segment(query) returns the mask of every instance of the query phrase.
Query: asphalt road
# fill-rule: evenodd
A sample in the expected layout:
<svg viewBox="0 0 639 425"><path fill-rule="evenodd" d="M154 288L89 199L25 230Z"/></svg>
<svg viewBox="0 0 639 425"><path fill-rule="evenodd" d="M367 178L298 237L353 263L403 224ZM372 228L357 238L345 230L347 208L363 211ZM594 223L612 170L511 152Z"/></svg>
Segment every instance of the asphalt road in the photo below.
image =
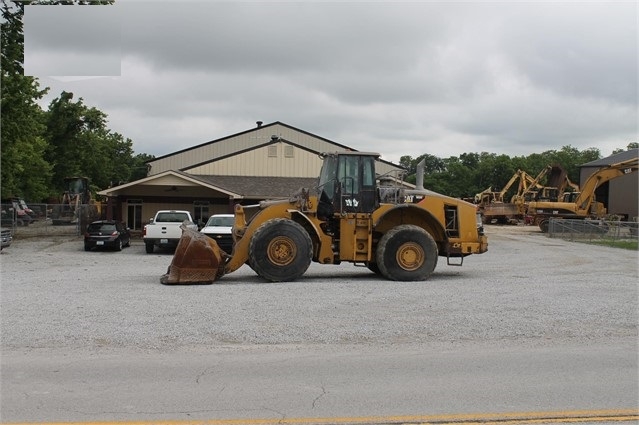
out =
<svg viewBox="0 0 639 425"><path fill-rule="evenodd" d="M360 267L313 265L300 282L264 283L246 266L211 286L163 287L158 281L172 259L171 253L146 254L140 242L121 252L84 252L80 239L18 240L0 255L1 297L0 419L3 423L18 422L172 421L231 420L241 423L376 423L459 422L551 417L590 420L614 415L636 422L639 396L637 349L638 264L636 252L551 239L528 227L489 227L489 253L465 259L463 267L450 267L443 258L428 282L387 282Z"/></svg>

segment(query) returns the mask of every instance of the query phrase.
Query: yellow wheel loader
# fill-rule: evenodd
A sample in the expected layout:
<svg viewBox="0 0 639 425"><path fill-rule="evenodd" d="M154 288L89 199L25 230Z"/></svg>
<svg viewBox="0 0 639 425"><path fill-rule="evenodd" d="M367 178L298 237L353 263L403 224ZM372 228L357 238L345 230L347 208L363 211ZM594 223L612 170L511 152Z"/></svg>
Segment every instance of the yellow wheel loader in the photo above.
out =
<svg viewBox="0 0 639 425"><path fill-rule="evenodd" d="M462 265L465 256L487 252L487 241L476 205L423 189L423 161L418 168L417 188L410 188L397 179L375 175L375 163L380 154L347 151L321 154L323 162L317 188L312 191L303 187L286 200L263 201L253 206L236 206L233 233L234 244L230 255L219 248L213 239L185 228L167 272L161 279L162 284L181 284L210 283L246 264L267 281L293 281L303 276L312 261L322 264L337 264L348 262L366 267L387 279L401 281L427 280L435 268L439 256L446 258L449 265Z"/></svg>

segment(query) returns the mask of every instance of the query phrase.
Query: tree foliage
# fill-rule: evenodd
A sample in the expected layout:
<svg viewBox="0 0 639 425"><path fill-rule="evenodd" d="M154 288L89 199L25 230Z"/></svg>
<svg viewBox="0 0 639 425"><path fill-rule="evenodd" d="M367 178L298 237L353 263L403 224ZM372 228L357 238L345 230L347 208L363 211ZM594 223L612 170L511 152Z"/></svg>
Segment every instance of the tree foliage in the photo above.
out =
<svg viewBox="0 0 639 425"><path fill-rule="evenodd" d="M107 114L95 108L85 105L82 97L73 102L73 93L63 92L50 103L48 110L44 111L37 103L47 92L48 88L41 89L37 78L24 75L24 47L23 18L25 5L51 4L76 5L112 4L112 1L28 1L12 2L2 0L1 73L2 102L1 117L1 195L3 199L19 195L30 201L39 201L52 197L58 197L64 189L63 178L70 176L89 176L94 192L119 183L147 176L144 162L154 157L146 154L133 155L132 141L107 128Z"/></svg>
<svg viewBox="0 0 639 425"><path fill-rule="evenodd" d="M601 158L600 150L592 148L581 151L571 146L565 146L558 150L551 150L540 153L534 153L527 156L512 157L485 152L477 153L464 153L457 157L453 156L445 159L440 159L428 154L422 155L414 159L409 156L402 157L399 164L407 169L409 174L414 174L417 164L425 158L425 168L424 187L451 196L463 198L471 198L477 193L489 188L494 191L500 191L520 169L533 176L538 174L549 165L561 165L566 171L572 182L579 182L579 167L584 164ZM407 180L411 183L415 183L415 176L411 175Z"/></svg>
<svg viewBox="0 0 639 425"><path fill-rule="evenodd" d="M14 196L29 196L39 200L47 194L51 166L43 159L46 145L44 134L43 112L36 102L46 94L47 89L40 89L37 78L23 75L23 45L22 18L24 11L24 5L20 3L11 5L3 1L2 6L1 41L1 117L0 136L2 141L1 148L1 195L3 199Z"/></svg>
<svg viewBox="0 0 639 425"><path fill-rule="evenodd" d="M107 128L107 115L96 108L85 105L82 97L74 102L72 93L62 92L60 96L52 101L46 114L46 135L48 146L45 158L52 167L52 179L51 186L58 194L64 190L64 177L85 176L90 178L92 189L96 191L135 179L146 177L146 167L143 162L153 158L153 156L144 154L134 156L133 141Z"/></svg>
<svg viewBox="0 0 639 425"><path fill-rule="evenodd" d="M134 160L132 145L132 141L117 133L111 132L107 127L107 116L100 110L85 105L82 98L74 102L72 93L62 92L61 96L52 101L47 112L47 128L48 148L46 158L53 168L52 186L60 192L64 189L63 182L65 177L76 176L90 176L92 185L99 189L111 186L114 181L128 181L132 174L132 167L137 166Z"/></svg>

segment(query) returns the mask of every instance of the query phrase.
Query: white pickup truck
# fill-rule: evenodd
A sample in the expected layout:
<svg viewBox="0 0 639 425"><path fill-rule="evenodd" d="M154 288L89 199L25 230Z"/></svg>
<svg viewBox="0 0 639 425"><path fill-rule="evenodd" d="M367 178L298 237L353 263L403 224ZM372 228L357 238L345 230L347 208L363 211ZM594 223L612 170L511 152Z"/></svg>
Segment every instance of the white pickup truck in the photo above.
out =
<svg viewBox="0 0 639 425"><path fill-rule="evenodd" d="M190 212L181 210L159 210L154 217L148 224L144 226L143 238L147 253L153 253L155 245L162 248L175 248L177 245L182 234L182 229L179 227L186 221L186 226L196 231L199 229L193 221Z"/></svg>

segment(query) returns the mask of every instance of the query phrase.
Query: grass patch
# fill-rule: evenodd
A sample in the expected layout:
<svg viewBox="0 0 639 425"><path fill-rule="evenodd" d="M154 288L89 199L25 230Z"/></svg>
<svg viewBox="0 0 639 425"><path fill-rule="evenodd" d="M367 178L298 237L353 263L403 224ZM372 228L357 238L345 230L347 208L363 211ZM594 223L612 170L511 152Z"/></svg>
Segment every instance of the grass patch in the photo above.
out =
<svg viewBox="0 0 639 425"><path fill-rule="evenodd" d="M600 245L630 250L639 250L639 241L621 240L593 240L589 243Z"/></svg>

